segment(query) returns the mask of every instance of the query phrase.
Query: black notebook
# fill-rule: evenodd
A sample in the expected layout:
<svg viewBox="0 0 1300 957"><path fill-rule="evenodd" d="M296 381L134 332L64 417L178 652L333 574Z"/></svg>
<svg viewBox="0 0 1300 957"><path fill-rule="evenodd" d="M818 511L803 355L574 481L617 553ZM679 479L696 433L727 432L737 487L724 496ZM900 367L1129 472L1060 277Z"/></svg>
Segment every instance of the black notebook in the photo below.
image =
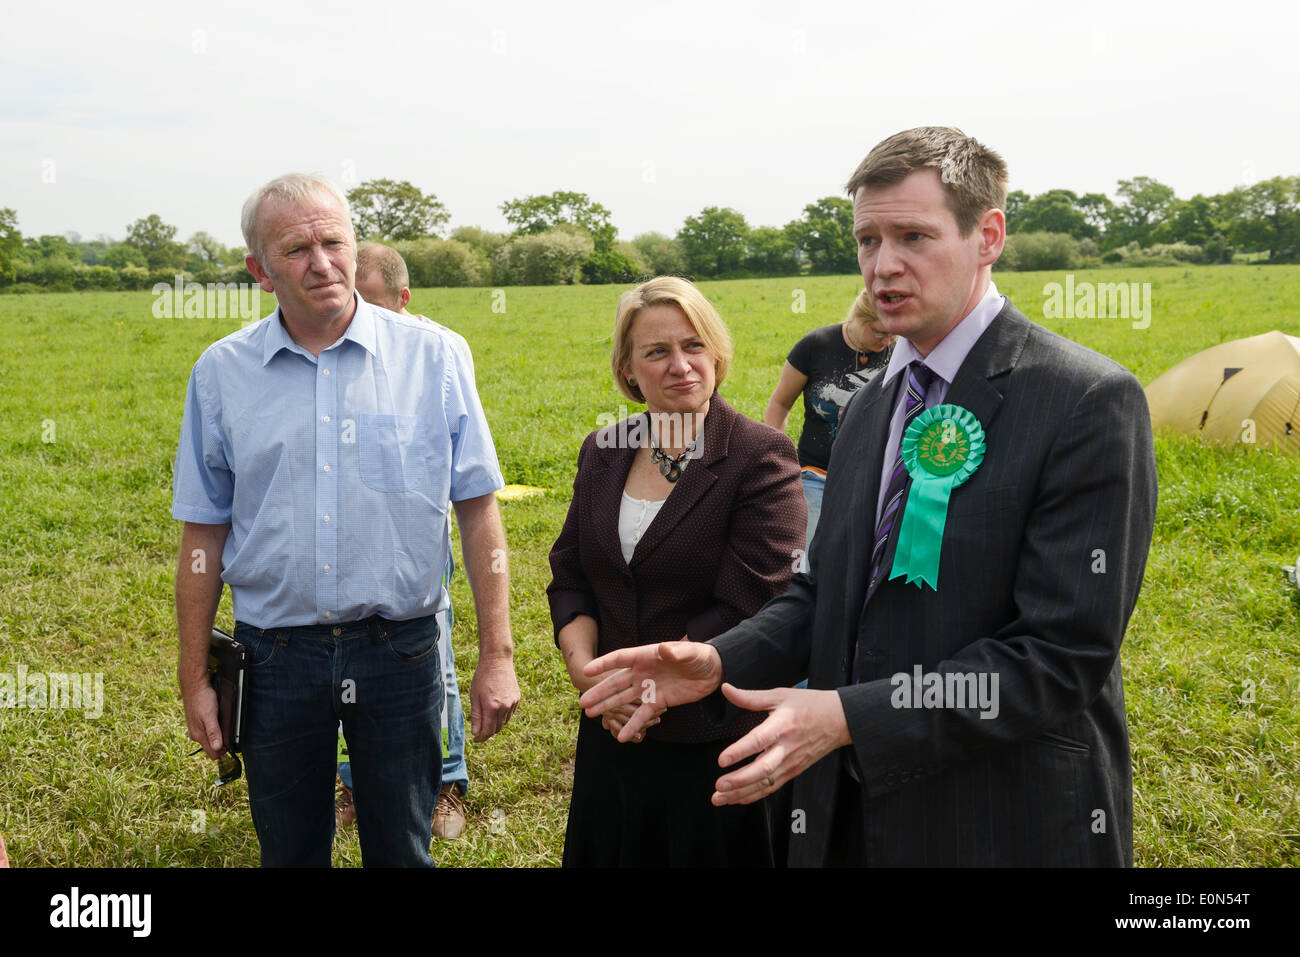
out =
<svg viewBox="0 0 1300 957"><path fill-rule="evenodd" d="M243 730L245 687L245 677L248 655L247 647L222 630L213 627L210 639L209 673L212 684L217 696L219 725L223 742L230 753L240 752L243 741Z"/></svg>

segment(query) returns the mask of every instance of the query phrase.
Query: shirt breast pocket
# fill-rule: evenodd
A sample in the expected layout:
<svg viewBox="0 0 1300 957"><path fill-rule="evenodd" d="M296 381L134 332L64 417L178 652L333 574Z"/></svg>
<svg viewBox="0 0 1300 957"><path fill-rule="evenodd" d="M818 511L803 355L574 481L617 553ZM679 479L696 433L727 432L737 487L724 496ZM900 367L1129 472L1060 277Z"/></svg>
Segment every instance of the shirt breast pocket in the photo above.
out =
<svg viewBox="0 0 1300 957"><path fill-rule="evenodd" d="M423 426L419 416L386 414L360 414L358 425L359 466L361 480L366 486L380 492L399 492L415 490L421 488L428 465L428 455Z"/></svg>

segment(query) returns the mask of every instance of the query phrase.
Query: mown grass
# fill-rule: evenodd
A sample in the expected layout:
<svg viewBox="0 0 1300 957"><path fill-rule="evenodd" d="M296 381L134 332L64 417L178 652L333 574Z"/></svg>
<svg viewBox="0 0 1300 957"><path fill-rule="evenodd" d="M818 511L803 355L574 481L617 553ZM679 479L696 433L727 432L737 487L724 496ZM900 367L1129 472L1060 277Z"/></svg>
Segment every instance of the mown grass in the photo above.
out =
<svg viewBox="0 0 1300 957"><path fill-rule="evenodd" d="M205 346L238 326L237 320L155 319L148 292L0 298L0 669L104 674L104 712L97 720L72 710L0 710L0 828L16 866L244 866L259 859L243 783L215 790L209 763L189 753L176 683L171 585L180 528L170 519L171 469L188 369ZM1161 500L1145 585L1125 643L1124 668L1134 763L1136 860L1146 866L1279 866L1300 863L1298 597L1277 568L1300 554L1300 489L1293 459L1254 450L1215 450L1181 436L1157 438ZM578 443L604 413L620 414L607 361L617 287L507 289L504 312L494 312L491 289L418 290L411 307L461 331L473 346L481 391L507 481L541 486L546 494L502 505L512 552L512 615L523 704L503 734L470 750L470 824L464 839L434 846L439 863L466 866L552 866L560 859L578 711L551 639L544 589L550 577L546 557L567 509ZM1127 365L1145 384L1184 356L1227 339L1300 326L1299 267L1236 266L1078 272L1075 280L1152 282L1152 325L1135 330L1126 319L1044 320L1044 283L1064 280L1060 274L999 273L996 281L1026 315ZM840 318L861 283L855 276L703 283L733 331L737 355L723 392L740 411L759 418L785 355L800 333ZM472 604L465 577L454 580L458 664L465 695L476 659ZM361 863L354 831L336 841L337 864ZM232 622L227 594L218 621Z"/></svg>

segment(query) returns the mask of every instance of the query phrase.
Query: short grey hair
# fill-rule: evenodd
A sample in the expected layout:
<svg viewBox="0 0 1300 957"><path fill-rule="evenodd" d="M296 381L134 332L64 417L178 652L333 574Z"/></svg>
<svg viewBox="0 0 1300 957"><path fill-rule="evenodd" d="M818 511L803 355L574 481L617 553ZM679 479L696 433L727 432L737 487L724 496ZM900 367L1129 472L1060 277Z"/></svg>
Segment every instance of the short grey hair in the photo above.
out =
<svg viewBox="0 0 1300 957"><path fill-rule="evenodd" d="M260 211L264 203L270 199L286 202L301 202L325 193L337 200L345 215L352 238L352 244L355 250L356 242L349 203L345 194L330 180L323 176L315 174L291 173L277 177L256 190L244 203L241 218L241 229L249 253L265 268L265 249L260 230Z"/></svg>

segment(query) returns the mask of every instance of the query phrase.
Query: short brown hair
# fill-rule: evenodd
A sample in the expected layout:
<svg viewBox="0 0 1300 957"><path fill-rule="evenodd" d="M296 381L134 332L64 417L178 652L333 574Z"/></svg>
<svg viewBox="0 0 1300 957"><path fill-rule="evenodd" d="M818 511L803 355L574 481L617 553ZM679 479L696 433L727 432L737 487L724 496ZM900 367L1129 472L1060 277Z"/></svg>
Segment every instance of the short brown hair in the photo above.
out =
<svg viewBox="0 0 1300 957"><path fill-rule="evenodd" d="M634 401L645 403L645 397L639 386L629 384L621 368L630 361L632 342L631 332L634 319L645 308L661 305L675 305L684 313L696 333L715 360L715 387L720 386L725 379L733 353L731 337L720 315L699 289L687 280L673 276L660 276L645 282L622 294L618 302L611 354L611 363L616 383L623 394Z"/></svg>
<svg viewBox="0 0 1300 957"><path fill-rule="evenodd" d="M916 170L930 168L939 171L947 202L962 236L968 235L984 213L991 209L1005 209L1008 176L1006 164L998 154L956 128L946 127L920 127L898 133L878 143L859 165L846 185L847 193L853 198L860 188L894 185Z"/></svg>
<svg viewBox="0 0 1300 957"><path fill-rule="evenodd" d="M383 281L384 288L395 302L399 300L402 289L409 286L409 272L402 256L393 248L377 243L364 243L358 249L356 268L356 278L361 279L377 269Z"/></svg>

